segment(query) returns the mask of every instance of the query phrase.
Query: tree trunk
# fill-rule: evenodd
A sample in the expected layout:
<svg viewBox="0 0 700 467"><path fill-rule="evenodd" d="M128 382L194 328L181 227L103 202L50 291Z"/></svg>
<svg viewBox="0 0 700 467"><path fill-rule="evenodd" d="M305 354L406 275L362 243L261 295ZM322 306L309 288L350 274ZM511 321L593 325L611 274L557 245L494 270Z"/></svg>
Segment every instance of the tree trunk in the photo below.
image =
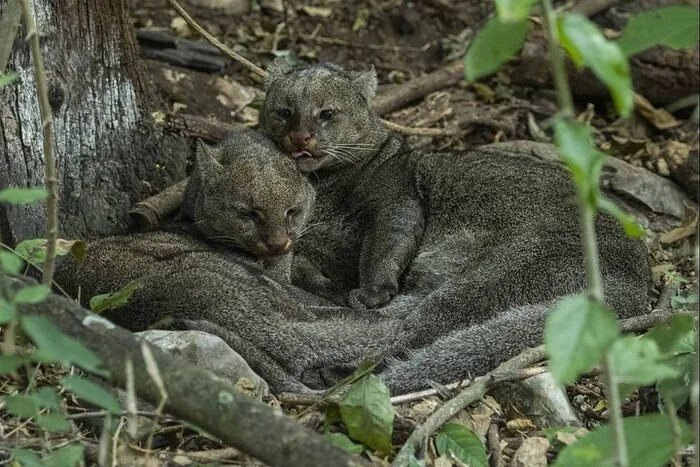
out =
<svg viewBox="0 0 700 467"><path fill-rule="evenodd" d="M33 7L41 42L54 121L59 194L59 235L64 238L87 238L111 233L126 226L128 209L136 201L158 191L183 177L188 148L185 142L163 136L151 118L149 108L154 102L150 83L144 74L126 5L122 0L33 0ZM0 189L10 186L43 186L44 176L41 124L29 48L24 39L26 32L21 26L14 42L7 69L19 73L21 81L0 89ZM0 206L0 236L4 242L12 244L24 238L44 237L46 215L44 205L35 204L26 206ZM13 0L0 0L0 16L7 12Z"/></svg>

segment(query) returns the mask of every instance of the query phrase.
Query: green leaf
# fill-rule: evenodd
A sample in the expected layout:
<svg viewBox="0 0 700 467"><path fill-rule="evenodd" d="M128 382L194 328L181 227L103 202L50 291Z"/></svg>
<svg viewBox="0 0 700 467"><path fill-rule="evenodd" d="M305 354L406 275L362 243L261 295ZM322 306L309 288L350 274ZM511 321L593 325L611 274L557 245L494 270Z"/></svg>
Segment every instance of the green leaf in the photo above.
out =
<svg viewBox="0 0 700 467"><path fill-rule="evenodd" d="M58 413L50 413L46 414L40 414L36 416L36 423L45 431L55 432L70 433L71 431L71 425L67 419L62 415Z"/></svg>
<svg viewBox="0 0 700 467"><path fill-rule="evenodd" d="M472 467L488 467L487 453L485 448L478 436L462 425L454 423L447 423L441 427L435 438L436 449L439 455L450 455L463 463Z"/></svg>
<svg viewBox="0 0 700 467"><path fill-rule="evenodd" d="M667 464L674 454L673 432L671 423L669 418L660 414L652 414L639 417L627 417L623 421L630 466L661 467ZM613 436L609 426L605 425L594 430L562 450L554 463L554 467L611 467L615 465L613 449ZM692 442L692 435L687 424L681 420L681 446Z"/></svg>
<svg viewBox="0 0 700 467"><path fill-rule="evenodd" d="M0 324L5 324L11 321L14 317L16 313L16 310L14 305L4 300L4 299L0 298Z"/></svg>
<svg viewBox="0 0 700 467"><path fill-rule="evenodd" d="M20 289L17 293L14 298L14 302L17 304L34 304L38 303L42 301L48 296L50 292L50 288L45 285L35 285L31 286L27 286Z"/></svg>
<svg viewBox="0 0 700 467"><path fill-rule="evenodd" d="M11 373L15 371L27 361L25 358L15 355L0 355L0 375L3 375Z"/></svg>
<svg viewBox="0 0 700 467"><path fill-rule="evenodd" d="M41 316L22 316L21 326L24 331L38 347L37 357L50 359L68 365L74 364L94 374L101 376L108 376L107 372L100 367L101 363L94 353L79 342L63 334L53 323Z"/></svg>
<svg viewBox="0 0 700 467"><path fill-rule="evenodd" d="M691 294L687 296L677 295L671 297L671 308L674 309L682 308L685 305L692 305L698 303L698 299L696 294Z"/></svg>
<svg viewBox="0 0 700 467"><path fill-rule="evenodd" d="M19 74L15 72L10 73L4 74L0 73L0 88L1 88L10 84L18 80L19 78Z"/></svg>
<svg viewBox="0 0 700 467"><path fill-rule="evenodd" d="M369 374L353 384L338 405L343 420L348 430L350 437L385 455L391 453L391 440L393 427L394 411L390 398L390 392L381 379L375 375Z"/></svg>
<svg viewBox="0 0 700 467"><path fill-rule="evenodd" d="M603 164L603 155L593 147L590 126L565 118L557 118L554 123L555 140L561 156L567 166L571 171L576 184L584 195L586 200L593 208L597 203L598 195L598 180Z"/></svg>
<svg viewBox="0 0 700 467"><path fill-rule="evenodd" d="M619 333L615 316L607 309L596 302L582 295L576 295L562 300L557 304L548 319L545 331L545 342L550 361L549 367L555 378L561 384L567 384L573 381L580 374L587 371L600 362L609 347L617 337Z"/></svg>
<svg viewBox="0 0 700 467"><path fill-rule="evenodd" d="M139 284L139 279L130 282L118 291L113 293L94 296L90 299L90 309L95 313L100 313L106 310L115 309L126 304L128 300L135 291Z"/></svg>
<svg viewBox="0 0 700 467"><path fill-rule="evenodd" d="M51 454L43 459L45 467L74 467L80 464L84 456L84 448L78 444L70 444L72 445L65 446L55 451Z"/></svg>
<svg viewBox="0 0 700 467"><path fill-rule="evenodd" d="M645 236L645 232L643 228L636 220L634 216L624 211L614 203L602 197L598 197L598 207L606 211L618 219L618 220L622 225L627 236L634 238L641 238Z"/></svg>
<svg viewBox="0 0 700 467"><path fill-rule="evenodd" d="M632 336L625 336L614 342L610 349L610 355L612 363L612 371L617 377L619 382L623 384L641 385L650 384L660 380L677 376L675 369L662 362L663 357L655 341L647 338Z"/></svg>
<svg viewBox="0 0 700 467"><path fill-rule="evenodd" d="M521 49L525 41L529 25L527 20L503 22L499 17L494 17L479 31L469 46L464 63L466 79L471 82L495 72Z"/></svg>
<svg viewBox="0 0 700 467"><path fill-rule="evenodd" d="M342 433L334 433L326 432L323 436L328 443L333 445L345 451L358 455L364 451L364 447L360 444L354 443L349 437Z"/></svg>
<svg viewBox="0 0 700 467"><path fill-rule="evenodd" d="M73 393L82 399L106 410L114 414L119 414L122 410L120 405L113 395L102 387L84 378L76 376L66 376L61 379L61 385L68 391Z"/></svg>
<svg viewBox="0 0 700 467"><path fill-rule="evenodd" d="M0 265L5 273L9 275L14 276L18 275L21 271L23 263L22 259L17 256L11 252L7 251L0 251Z"/></svg>
<svg viewBox="0 0 700 467"><path fill-rule="evenodd" d="M16 253L30 263L39 264L43 263L46 258L46 251L45 246L46 240L42 238L30 239L20 242L15 248Z"/></svg>
<svg viewBox="0 0 700 467"><path fill-rule="evenodd" d="M39 389L32 392L29 396L39 407L44 408L58 410L60 409L60 402L57 393L55 389L51 387L45 387Z"/></svg>
<svg viewBox="0 0 700 467"><path fill-rule="evenodd" d="M31 451L24 449L13 449L10 451L15 462L19 462L22 467L45 467L40 458L37 454Z"/></svg>
<svg viewBox="0 0 700 467"><path fill-rule="evenodd" d="M13 395L5 398L6 407L7 411L20 418L29 418L33 417L38 413L39 407L37 403L31 398L25 395Z"/></svg>
<svg viewBox="0 0 700 467"><path fill-rule="evenodd" d="M538 0L495 0L496 8L498 16L504 22L521 20L526 19L529 15L532 7Z"/></svg>
<svg viewBox="0 0 700 467"><path fill-rule="evenodd" d="M699 13L696 7L671 6L643 12L630 19L617 43L623 52L628 56L632 55L658 44L677 49L695 48L699 39L698 30Z"/></svg>
<svg viewBox="0 0 700 467"><path fill-rule="evenodd" d="M583 15L575 14L563 14L558 19L558 30L561 42L577 66L588 66L593 72L608 88L612 96L617 111L623 116L628 116L633 108L633 91L629 65L625 56L616 43L607 40L594 24Z"/></svg>
<svg viewBox="0 0 700 467"><path fill-rule="evenodd" d="M46 259L47 253L46 240L42 238L37 239L28 239L18 244L15 249L16 253L27 261L34 264L42 264ZM84 262L86 251L86 245L84 241L80 240L70 240L58 239L56 246L56 256L64 256L70 253L75 257L79 267Z"/></svg>
<svg viewBox="0 0 700 467"><path fill-rule="evenodd" d="M683 314L674 314L668 322L658 324L645 334L645 338L652 340L658 345L659 349L662 354L673 354L681 352L693 352L694 348L692 345L695 333L695 326L693 318L689 315ZM680 347L684 343L690 341L691 347Z"/></svg>
<svg viewBox="0 0 700 467"><path fill-rule="evenodd" d="M48 194L44 188L8 188L0 191L0 202L6 202L12 204L28 204L42 201L47 198Z"/></svg>
<svg viewBox="0 0 700 467"><path fill-rule="evenodd" d="M666 362L677 371L677 376L659 381L656 386L657 391L662 401L669 397L676 408L680 408L689 398L691 389L693 370L695 363L695 354L685 353L673 357Z"/></svg>

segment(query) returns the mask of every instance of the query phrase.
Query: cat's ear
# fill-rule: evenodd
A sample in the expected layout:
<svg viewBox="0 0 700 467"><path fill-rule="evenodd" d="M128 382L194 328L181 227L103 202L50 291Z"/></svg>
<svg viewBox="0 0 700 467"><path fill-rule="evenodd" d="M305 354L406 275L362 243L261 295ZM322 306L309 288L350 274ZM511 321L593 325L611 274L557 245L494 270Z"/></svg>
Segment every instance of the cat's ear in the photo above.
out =
<svg viewBox="0 0 700 467"><path fill-rule="evenodd" d="M294 69L295 64L290 57L286 56L277 57L268 67L267 70L268 75L265 79L265 90L269 89L272 84L280 79Z"/></svg>
<svg viewBox="0 0 700 467"><path fill-rule="evenodd" d="M201 139L197 139L196 145L195 164L195 172L199 173L205 178L220 171L224 167L218 162L219 148L211 147L204 143Z"/></svg>
<svg viewBox="0 0 700 467"><path fill-rule="evenodd" d="M372 65L370 70L362 72L351 72L351 80L368 103L373 99L376 94L378 84L376 71Z"/></svg>

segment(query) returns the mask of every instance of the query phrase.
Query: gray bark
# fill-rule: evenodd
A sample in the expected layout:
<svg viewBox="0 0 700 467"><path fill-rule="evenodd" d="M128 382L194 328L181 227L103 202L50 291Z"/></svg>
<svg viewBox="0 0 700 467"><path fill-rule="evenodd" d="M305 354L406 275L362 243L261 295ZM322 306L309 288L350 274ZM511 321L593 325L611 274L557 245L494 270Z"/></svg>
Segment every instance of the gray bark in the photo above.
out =
<svg viewBox="0 0 700 467"><path fill-rule="evenodd" d="M33 0L33 7L40 36L54 118L59 194L59 236L65 238L88 238L113 232L127 225L127 211L134 202L158 191L183 177L188 148L184 142L162 136L151 119L149 107L154 103L149 83L143 74L133 31L123 0ZM41 125L29 50L24 38L26 32L22 26L15 39L7 69L19 73L21 81L0 90L0 189L10 186L43 186L44 176ZM4 242L12 244L23 239L44 236L46 213L43 205L35 204L26 206L0 206L0 236ZM0 16L7 10L9 0L0 0Z"/></svg>

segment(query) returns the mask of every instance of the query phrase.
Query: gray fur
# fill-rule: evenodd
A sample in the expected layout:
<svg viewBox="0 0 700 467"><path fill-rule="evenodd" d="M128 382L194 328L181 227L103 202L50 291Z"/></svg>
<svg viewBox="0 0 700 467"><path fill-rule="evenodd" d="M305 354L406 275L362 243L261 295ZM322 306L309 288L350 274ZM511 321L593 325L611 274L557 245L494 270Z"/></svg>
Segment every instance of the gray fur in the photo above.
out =
<svg viewBox="0 0 700 467"><path fill-rule="evenodd" d="M181 212L184 217L193 221L193 226L207 239L242 251L262 260L267 267L274 268L281 278L289 279L292 260L291 246L301 234L312 211L315 193L309 182L288 158L284 157L268 139L254 131L244 131L231 135L213 149L198 141L193 173L187 188ZM278 245L287 245L286 249L280 250Z"/></svg>
<svg viewBox="0 0 700 467"><path fill-rule="evenodd" d="M418 375L445 382L465 376L468 371L482 372L512 354L512 350L541 341L542 324L549 306L542 305L583 290L586 285L579 215L574 184L562 165L492 151L440 152L413 151L399 137L389 134L361 97L363 89L349 78L349 73L332 64L296 68L276 81L271 81L260 119L262 130L288 152L287 135L302 128L315 136L306 149L315 157L296 159L301 170L309 172L317 192L317 202L308 233L296 248L334 283L344 285L350 306L381 307L401 289L401 293L379 311L385 316L405 316L408 328L418 329L408 347L419 350L401 365L395 363L384 373L394 387L408 388ZM623 317L642 313L647 309L650 274L643 242L627 238L616 221L605 213L595 220L607 302ZM334 108L338 117L326 122L318 118L320 109ZM275 109L290 108L292 117L285 120L274 116ZM459 363L465 350L471 356Z"/></svg>

